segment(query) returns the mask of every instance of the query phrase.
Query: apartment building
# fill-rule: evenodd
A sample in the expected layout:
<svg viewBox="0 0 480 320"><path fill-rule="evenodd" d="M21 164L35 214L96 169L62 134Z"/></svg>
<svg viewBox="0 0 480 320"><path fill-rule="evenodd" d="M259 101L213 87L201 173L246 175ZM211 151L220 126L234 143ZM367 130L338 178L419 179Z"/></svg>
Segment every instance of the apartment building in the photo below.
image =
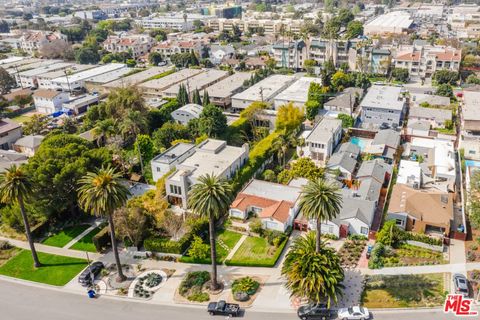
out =
<svg viewBox="0 0 480 320"><path fill-rule="evenodd" d="M203 41L199 40L179 41L173 40L168 40L163 42L159 43L151 48L151 52L157 52L161 54L164 58L169 59L173 54L186 53L193 53L198 56L202 56L202 52L204 47Z"/></svg>
<svg viewBox="0 0 480 320"><path fill-rule="evenodd" d="M112 53L131 52L134 59L135 59L148 53L155 43L154 39L148 35L139 34L141 35L119 34L121 35L111 35L105 40L103 44L103 48L107 51Z"/></svg>
<svg viewBox="0 0 480 320"><path fill-rule="evenodd" d="M278 20L270 19L256 19L252 18L240 19L225 19L222 18L218 19L209 19L206 24L215 31L221 32L225 30L228 31L232 31L235 25L241 32L254 32L261 30L268 35L272 35L279 34L283 31L289 31L297 33L300 33L303 24L303 20L285 19Z"/></svg>
<svg viewBox="0 0 480 320"><path fill-rule="evenodd" d="M305 139L305 147L298 148L303 151L303 155L317 161L327 161L342 138L342 121L337 119L323 118L308 135Z"/></svg>
<svg viewBox="0 0 480 320"><path fill-rule="evenodd" d="M399 86L377 85L373 85L368 91L360 104L361 111L360 118L364 126L368 127L391 126L395 127L400 125L404 117L406 108L406 100L403 94L403 88Z"/></svg>
<svg viewBox="0 0 480 320"><path fill-rule="evenodd" d="M38 51L43 46L54 41L60 40L66 42L68 37L58 32L42 31L25 31L20 38L20 48L28 54L32 54Z"/></svg>

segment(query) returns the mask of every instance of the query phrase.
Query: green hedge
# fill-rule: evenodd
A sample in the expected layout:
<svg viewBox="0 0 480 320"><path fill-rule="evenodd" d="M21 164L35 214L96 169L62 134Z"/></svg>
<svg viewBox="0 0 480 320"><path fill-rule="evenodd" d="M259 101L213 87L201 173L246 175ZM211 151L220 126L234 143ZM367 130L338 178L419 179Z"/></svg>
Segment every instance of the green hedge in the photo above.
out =
<svg viewBox="0 0 480 320"><path fill-rule="evenodd" d="M111 245L111 239L108 226L106 226L95 235L92 239L93 244L94 244L97 251L98 252L102 252L103 250Z"/></svg>
<svg viewBox="0 0 480 320"><path fill-rule="evenodd" d="M402 238L405 240L410 240L425 243L430 245L441 246L442 246L442 240L440 239L427 236L427 235L410 232L404 232Z"/></svg>
<svg viewBox="0 0 480 320"><path fill-rule="evenodd" d="M229 259L224 262L226 266L236 266L257 267L274 267L283 251L284 251L286 245L288 241L288 238L287 238L279 245L275 254L270 261L260 262L251 263L249 262L239 262L231 263Z"/></svg>
<svg viewBox="0 0 480 320"><path fill-rule="evenodd" d="M221 139L226 141L230 145L240 145L244 143L243 136L243 132L247 132L249 129L249 123L247 118L245 117L241 117L228 126L221 138Z"/></svg>

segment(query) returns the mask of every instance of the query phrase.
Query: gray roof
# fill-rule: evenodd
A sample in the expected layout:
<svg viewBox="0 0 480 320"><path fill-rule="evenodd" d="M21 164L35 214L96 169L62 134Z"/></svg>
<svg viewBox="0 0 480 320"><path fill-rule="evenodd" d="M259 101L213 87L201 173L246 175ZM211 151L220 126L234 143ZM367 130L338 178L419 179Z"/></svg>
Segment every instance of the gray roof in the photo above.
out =
<svg viewBox="0 0 480 320"><path fill-rule="evenodd" d="M347 189L342 189L342 207L339 214L336 219L332 220L337 224L341 224L342 220L344 220L352 218L356 218L360 220L370 226L373 220L374 215L375 211L375 202L363 199L357 196L353 196L351 190Z"/></svg>
<svg viewBox="0 0 480 320"><path fill-rule="evenodd" d="M342 121L338 119L323 118L320 122L316 124L316 125L312 131L305 140L310 141L316 141L327 142L332 138L333 134L336 130L342 126Z"/></svg>
<svg viewBox="0 0 480 320"><path fill-rule="evenodd" d="M200 115L203 109L204 108L200 105L193 103L189 103L172 112L172 114L175 114L179 112L185 112L189 113L198 118Z"/></svg>
<svg viewBox="0 0 480 320"><path fill-rule="evenodd" d="M356 158L352 158L350 154L345 152L337 152L332 155L327 164L327 168L330 168L334 166L338 166L342 168L351 173L354 171L356 166L357 162Z"/></svg>
<svg viewBox="0 0 480 320"><path fill-rule="evenodd" d="M17 165L18 166L20 165L28 162L28 158L23 154L10 150L0 150L0 172L4 172L5 170L9 168L13 165Z"/></svg>
<svg viewBox="0 0 480 320"><path fill-rule="evenodd" d="M374 159L372 160L364 161L361 165L357 173L357 178L361 179L362 178L373 178L382 184L384 182L386 173L391 171L391 166L385 163L384 159Z"/></svg>
<svg viewBox="0 0 480 320"><path fill-rule="evenodd" d="M411 129L421 130L425 130L425 131L430 129L431 125L430 121L426 120L412 120L408 122L407 127Z"/></svg>
<svg viewBox="0 0 480 320"><path fill-rule="evenodd" d="M382 187L382 183L381 183L376 180L372 178L367 178L361 180L360 186L358 190L358 194L363 198L367 200L373 201L377 201L379 199L380 193Z"/></svg>
<svg viewBox="0 0 480 320"><path fill-rule="evenodd" d="M417 117L422 118L426 118L433 119L438 121L443 122L446 120L451 120L452 116L452 111L443 109L433 108L415 107L411 107L409 113L409 118L413 118Z"/></svg>
<svg viewBox="0 0 480 320"><path fill-rule="evenodd" d="M464 93L463 99L464 103L462 107L462 112L464 120L467 120L476 121L480 120L480 92L470 91L464 91L463 95Z"/></svg>
<svg viewBox="0 0 480 320"><path fill-rule="evenodd" d="M187 152L196 147L195 146L194 144L184 143L179 143L174 146L171 147L164 152L154 158L152 161L170 164L171 163Z"/></svg>
<svg viewBox="0 0 480 320"><path fill-rule="evenodd" d="M410 93L411 99L410 97L410 101L417 105L422 104L420 103L426 102L430 104L431 105L435 105L446 106L450 105L450 98L436 95L432 95L421 93Z"/></svg>
<svg viewBox="0 0 480 320"><path fill-rule="evenodd" d="M404 100L402 96L402 87L397 86L377 85L373 85L368 91L360 105L363 107L387 109L400 111L403 110L405 104Z"/></svg>
<svg viewBox="0 0 480 320"><path fill-rule="evenodd" d="M324 104L327 106L335 106L343 109L347 109L352 108L352 112L353 111L353 107L355 103L355 98L357 93L359 97L361 97L363 93L363 89L359 88L355 88L351 87L353 88L348 88L338 95Z"/></svg>
<svg viewBox="0 0 480 320"><path fill-rule="evenodd" d="M292 186L269 182L261 180L253 179L241 192L241 193L260 197L277 201L287 201L295 203L299 197L301 192L301 188Z"/></svg>
<svg viewBox="0 0 480 320"><path fill-rule="evenodd" d="M386 145L392 147L396 149L399 146L400 142L400 133L394 130L390 129L384 129L386 130L381 130L376 133L375 137L372 142L372 145Z"/></svg>
<svg viewBox="0 0 480 320"><path fill-rule="evenodd" d="M361 151L361 150L359 146L350 142L346 142L341 144L339 149L338 152L345 152L353 155L357 158Z"/></svg>
<svg viewBox="0 0 480 320"><path fill-rule="evenodd" d="M37 148L41 143L44 138L44 136L40 135L29 135L23 137L19 139L14 143L16 144L14 145L28 148L33 149Z"/></svg>

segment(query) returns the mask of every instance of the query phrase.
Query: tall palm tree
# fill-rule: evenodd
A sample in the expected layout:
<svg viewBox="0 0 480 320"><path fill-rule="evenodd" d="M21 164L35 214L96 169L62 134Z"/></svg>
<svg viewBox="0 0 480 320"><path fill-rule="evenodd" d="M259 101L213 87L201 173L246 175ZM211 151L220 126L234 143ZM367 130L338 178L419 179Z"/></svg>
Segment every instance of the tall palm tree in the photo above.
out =
<svg viewBox="0 0 480 320"><path fill-rule="evenodd" d="M337 186L336 186L322 178L309 181L302 189L299 205L300 210L302 210L304 216L308 219L316 219L316 251L320 253L321 241L321 222L334 219L340 213L342 199Z"/></svg>
<svg viewBox="0 0 480 320"><path fill-rule="evenodd" d="M119 257L115 235L115 230L113 216L115 209L122 207L126 202L130 192L126 186L120 182L121 175L115 171L116 170L109 166L108 167L99 169L97 172L88 172L80 181L80 186L78 190L79 194L79 205L86 211L99 216L105 216L108 218L112 245L113 250L118 272L118 281L124 281L126 278L123 273Z"/></svg>
<svg viewBox="0 0 480 320"><path fill-rule="evenodd" d="M23 201L31 197L33 185L29 177L24 172L23 170L15 165L13 165L0 174L0 202L11 205L18 203L24 224L25 232L30 248L35 267L40 267L41 265L34 244L30 229L30 226Z"/></svg>
<svg viewBox="0 0 480 320"><path fill-rule="evenodd" d="M98 122L96 126L93 129L93 135L97 141L97 146L101 146L105 145L108 139L109 138L115 135L117 131L117 127L116 122L115 120L109 118Z"/></svg>
<svg viewBox="0 0 480 320"><path fill-rule="evenodd" d="M193 185L189 193L188 206L193 212L202 216L207 216L209 219L209 231L211 251L211 262L212 266L211 283L211 289L215 291L218 287L217 275L215 231L215 220L217 219L227 211L232 200L233 194L231 185L224 179L211 174L205 174L207 175L200 176L197 183Z"/></svg>
<svg viewBox="0 0 480 320"><path fill-rule="evenodd" d="M133 140L135 140L136 136L147 131L148 124L146 118L142 112L134 110L129 110L126 115L124 119L120 125L120 130L124 138L129 135L133 135Z"/></svg>
<svg viewBox="0 0 480 320"><path fill-rule="evenodd" d="M342 294L344 275L339 258L334 249L326 246L324 242L321 242L319 250L317 250L316 238L313 232L309 232L305 237L301 236L296 238L286 256L282 269L282 275L287 279L286 286L293 296L302 298L306 298L311 302L316 303L327 302L328 307L333 302L337 303L337 296Z"/></svg>

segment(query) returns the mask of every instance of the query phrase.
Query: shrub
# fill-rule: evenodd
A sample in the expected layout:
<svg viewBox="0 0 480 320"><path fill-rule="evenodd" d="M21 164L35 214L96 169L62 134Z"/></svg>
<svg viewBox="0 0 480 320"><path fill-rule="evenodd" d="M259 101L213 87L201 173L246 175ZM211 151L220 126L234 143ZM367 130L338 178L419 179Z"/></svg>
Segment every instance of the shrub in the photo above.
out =
<svg viewBox="0 0 480 320"><path fill-rule="evenodd" d="M179 294L187 298L188 300L200 302L208 301L209 297L208 293L202 292L202 288L205 283L210 280L210 276L209 272L205 271L198 271L194 272L189 272L185 277L180 284L179 289Z"/></svg>
<svg viewBox="0 0 480 320"><path fill-rule="evenodd" d="M258 289L260 284L252 278L250 277L242 277L244 278L237 279L233 282L232 287L232 291L234 294L238 292L244 292L251 296L251 295L255 294Z"/></svg>
<svg viewBox="0 0 480 320"><path fill-rule="evenodd" d="M476 251L478 249L478 245L474 244L470 246L470 249L474 251Z"/></svg>
<svg viewBox="0 0 480 320"><path fill-rule="evenodd" d="M250 231L258 234L262 234L263 233L262 224L261 220L257 219L256 219L249 223L249 227Z"/></svg>
<svg viewBox="0 0 480 320"><path fill-rule="evenodd" d="M420 234L412 232L404 232L401 237L405 240L410 240L425 243L431 245L441 246L442 244L442 240L437 238L432 237L422 234Z"/></svg>
<svg viewBox="0 0 480 320"><path fill-rule="evenodd" d="M474 252L470 251L468 251L466 255L466 257L467 261L472 262L476 260L476 254Z"/></svg>
<svg viewBox="0 0 480 320"><path fill-rule="evenodd" d="M7 250L12 248L12 247L8 241L6 241L0 240L0 250Z"/></svg>
<svg viewBox="0 0 480 320"><path fill-rule="evenodd" d="M207 244L203 243L203 241L201 237L195 235L192 243L188 252L189 256L195 259L206 259L210 250L210 246Z"/></svg>
<svg viewBox="0 0 480 320"><path fill-rule="evenodd" d="M337 240L339 239L336 235L327 233L323 233L322 236L323 238L333 240Z"/></svg>
<svg viewBox="0 0 480 320"><path fill-rule="evenodd" d="M385 250L385 246L381 243L376 243L373 249L372 248L371 256L369 261L369 265L368 265L370 269L378 269L383 267L384 258Z"/></svg>
<svg viewBox="0 0 480 320"><path fill-rule="evenodd" d="M205 302L210 300L209 294L205 292L197 292L190 294L187 298L188 300L198 302Z"/></svg>
<svg viewBox="0 0 480 320"><path fill-rule="evenodd" d="M109 232L109 226L105 227L96 234L92 239L93 244L94 244L97 251L100 252L106 248L111 245L111 238Z"/></svg>
<svg viewBox="0 0 480 320"><path fill-rule="evenodd" d="M368 240L368 237L364 235L356 234L352 234L354 235L349 235L348 238L350 240Z"/></svg>

